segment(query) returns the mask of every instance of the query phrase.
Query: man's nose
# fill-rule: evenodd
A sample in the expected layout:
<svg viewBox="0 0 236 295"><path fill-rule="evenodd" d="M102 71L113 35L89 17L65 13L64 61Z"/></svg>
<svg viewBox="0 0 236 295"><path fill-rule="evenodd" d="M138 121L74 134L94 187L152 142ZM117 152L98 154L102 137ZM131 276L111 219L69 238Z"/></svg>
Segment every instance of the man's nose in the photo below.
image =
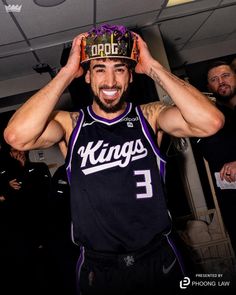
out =
<svg viewBox="0 0 236 295"><path fill-rule="evenodd" d="M224 81L223 77L219 76L218 75L218 80L219 84L225 83L224 82Z"/></svg>
<svg viewBox="0 0 236 295"><path fill-rule="evenodd" d="M111 88L115 86L117 82L116 81L116 77L114 72L112 71L108 71L105 78L106 82L105 80L105 84Z"/></svg>

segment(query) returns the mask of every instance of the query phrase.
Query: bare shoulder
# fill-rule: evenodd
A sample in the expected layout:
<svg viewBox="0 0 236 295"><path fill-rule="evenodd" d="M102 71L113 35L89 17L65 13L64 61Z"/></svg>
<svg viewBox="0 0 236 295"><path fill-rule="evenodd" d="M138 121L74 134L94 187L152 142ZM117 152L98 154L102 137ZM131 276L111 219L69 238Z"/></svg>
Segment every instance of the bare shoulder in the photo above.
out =
<svg viewBox="0 0 236 295"><path fill-rule="evenodd" d="M149 123L154 120L156 120L161 111L165 109L168 106L163 103L159 101L155 102L153 102L146 104L144 104L140 106L143 113L143 114Z"/></svg>
<svg viewBox="0 0 236 295"><path fill-rule="evenodd" d="M70 115L72 126L73 129L76 125L79 117L79 112L70 112Z"/></svg>
<svg viewBox="0 0 236 295"><path fill-rule="evenodd" d="M160 101L156 101L158 102L153 102L146 104L144 104L140 106L144 116L151 126L154 132L157 133L161 128L159 122L159 117L161 112L168 108L169 108L169 106Z"/></svg>
<svg viewBox="0 0 236 295"><path fill-rule="evenodd" d="M53 114L53 119L57 121L63 126L67 128L71 128L73 129L75 127L78 120L79 114L79 112L75 112L61 111L55 111Z"/></svg>
<svg viewBox="0 0 236 295"><path fill-rule="evenodd" d="M78 120L79 114L79 112L58 111L57 112L56 110L53 114L54 118L53 119L59 123L63 129L65 134L66 141L68 142L70 136Z"/></svg>

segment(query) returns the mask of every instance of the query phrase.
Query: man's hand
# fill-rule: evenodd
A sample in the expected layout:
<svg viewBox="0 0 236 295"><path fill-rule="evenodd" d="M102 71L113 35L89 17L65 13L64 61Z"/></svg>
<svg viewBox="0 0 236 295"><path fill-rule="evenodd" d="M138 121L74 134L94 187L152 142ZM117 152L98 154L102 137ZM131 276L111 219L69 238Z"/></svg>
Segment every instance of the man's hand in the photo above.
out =
<svg viewBox="0 0 236 295"><path fill-rule="evenodd" d="M77 78L83 75L83 68L82 68L80 63L81 61L81 43L83 38L86 37L86 33L83 33L74 38L72 45L67 63L64 68L65 69L72 74L74 78Z"/></svg>
<svg viewBox="0 0 236 295"><path fill-rule="evenodd" d="M234 162L231 162L224 164L221 170L220 171L220 176L222 180L226 180L228 182L232 182L236 181L236 161L232 161Z"/></svg>
<svg viewBox="0 0 236 295"><path fill-rule="evenodd" d="M135 72L138 73L143 74L147 74L148 76L150 69L150 63L155 60L152 57L147 45L145 41L136 33L134 33L138 39L137 41L138 45L139 53L139 59L138 63L135 68Z"/></svg>

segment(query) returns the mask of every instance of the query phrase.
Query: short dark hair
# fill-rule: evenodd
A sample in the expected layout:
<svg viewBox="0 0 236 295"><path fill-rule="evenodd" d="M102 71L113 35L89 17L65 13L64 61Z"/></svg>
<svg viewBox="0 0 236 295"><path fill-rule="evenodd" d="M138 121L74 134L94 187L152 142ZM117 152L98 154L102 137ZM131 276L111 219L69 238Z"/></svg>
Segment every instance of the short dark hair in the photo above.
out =
<svg viewBox="0 0 236 295"><path fill-rule="evenodd" d="M207 66L204 79L205 79L206 83L207 85L208 83L208 74L211 69L224 65L227 66L234 72L234 71L230 63L224 60L217 60L210 62Z"/></svg>
<svg viewBox="0 0 236 295"><path fill-rule="evenodd" d="M206 73L207 73L208 76L209 71L214 68L219 66L226 65L230 67L230 64L228 62L221 60L218 60L214 61L208 64Z"/></svg>

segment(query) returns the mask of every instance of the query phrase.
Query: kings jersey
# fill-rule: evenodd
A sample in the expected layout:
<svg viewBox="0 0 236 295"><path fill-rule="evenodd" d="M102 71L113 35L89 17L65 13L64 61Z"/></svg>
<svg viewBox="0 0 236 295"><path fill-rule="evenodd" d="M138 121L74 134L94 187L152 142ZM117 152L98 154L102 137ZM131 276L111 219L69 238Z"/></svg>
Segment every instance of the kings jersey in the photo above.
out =
<svg viewBox="0 0 236 295"><path fill-rule="evenodd" d="M129 102L123 114L111 120L104 119L96 115L90 106L80 111L79 119L71 135L67 159L67 172L71 188L72 232L74 242L82 245L91 250L123 253L139 249L148 244L157 235L169 229L170 222L162 187L162 178L164 174L165 161L161 156L155 141L151 135L152 130L142 113L140 107L135 107Z"/></svg>

